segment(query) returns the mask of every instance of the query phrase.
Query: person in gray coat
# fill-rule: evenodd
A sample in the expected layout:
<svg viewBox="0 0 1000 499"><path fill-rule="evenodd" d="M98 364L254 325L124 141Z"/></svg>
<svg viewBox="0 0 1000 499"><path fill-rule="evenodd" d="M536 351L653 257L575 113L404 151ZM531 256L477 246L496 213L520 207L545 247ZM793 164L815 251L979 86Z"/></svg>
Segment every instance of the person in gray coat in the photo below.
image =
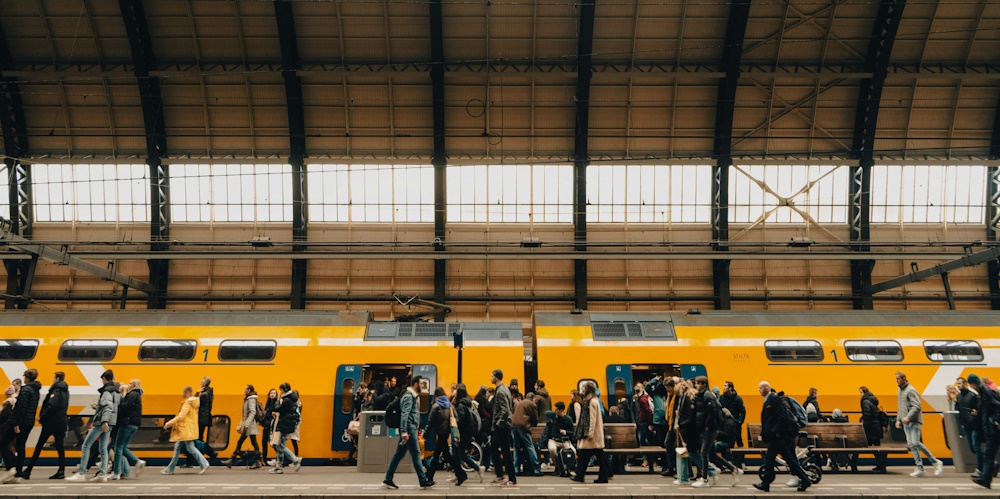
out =
<svg viewBox="0 0 1000 499"><path fill-rule="evenodd" d="M943 463L935 457L927 447L921 442L922 411L920 395L908 381L905 374L901 372L896 372L895 377L898 387L898 409L896 427L904 430L908 448L912 451L917 469L909 475L914 478L926 476L920 452L922 451L933 464L935 468L934 476L939 476L943 470Z"/></svg>
<svg viewBox="0 0 1000 499"><path fill-rule="evenodd" d="M492 421L492 431L493 461L497 477L491 484L502 486L517 486L517 480L511 447L511 440L513 401L509 388L503 384L503 373L499 368L492 372L491 381L495 386L495 395L492 401L493 406Z"/></svg>
<svg viewBox="0 0 1000 499"><path fill-rule="evenodd" d="M109 444L111 427L117 424L118 409L121 399L121 394L115 384L113 371L106 369L101 378L103 385L99 390L100 395L98 403L94 405L95 413L92 419L92 426L85 439L81 451L81 460L78 468L73 475L65 479L71 481L84 481L91 447L95 441L99 439L101 461L100 472L91 481L102 482L107 482Z"/></svg>
<svg viewBox="0 0 1000 499"><path fill-rule="evenodd" d="M400 425L398 429L400 437L395 453L391 460L381 488L395 490L399 488L393 481L394 474L405 453L409 453L419 480L419 484L422 489L428 489L435 484L426 477L421 461L420 449L418 442L420 425L419 398L420 384L423 378L419 376L413 376L410 385L402 394L400 398Z"/></svg>

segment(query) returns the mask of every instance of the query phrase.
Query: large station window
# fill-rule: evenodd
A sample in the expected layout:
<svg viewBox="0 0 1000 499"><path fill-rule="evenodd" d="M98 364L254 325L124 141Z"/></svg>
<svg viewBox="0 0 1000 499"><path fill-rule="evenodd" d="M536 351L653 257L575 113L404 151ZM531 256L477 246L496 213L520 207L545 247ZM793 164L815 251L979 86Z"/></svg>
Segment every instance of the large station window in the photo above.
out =
<svg viewBox="0 0 1000 499"><path fill-rule="evenodd" d="M220 344L218 352L218 357L220 361L251 361L264 362L273 360L276 353L276 342L273 340L226 340Z"/></svg>
<svg viewBox="0 0 1000 499"><path fill-rule="evenodd" d="M138 357L142 361L189 361L194 359L198 343L194 340L146 340L140 345Z"/></svg>
<svg viewBox="0 0 1000 499"><path fill-rule="evenodd" d="M792 362L803 361L818 362L824 360L824 353L821 345L818 341L812 340L774 340L765 342L765 350L768 359L775 362Z"/></svg>
<svg viewBox="0 0 1000 499"><path fill-rule="evenodd" d="M82 361L103 362L113 360L117 350L118 342L115 340L67 340L61 346L59 353L59 360L64 361Z"/></svg>
<svg viewBox="0 0 1000 499"><path fill-rule="evenodd" d="M970 340L933 340L924 342L925 352L929 360L937 362L978 362L984 359L983 353L980 346L977 342Z"/></svg>
<svg viewBox="0 0 1000 499"><path fill-rule="evenodd" d="M895 362L903 360L903 352L899 343L891 340L859 340L855 341L845 341L844 347L849 360L855 362Z"/></svg>
<svg viewBox="0 0 1000 499"><path fill-rule="evenodd" d="M40 342L36 340L0 340L0 360L7 361L27 361L32 360L35 356Z"/></svg>

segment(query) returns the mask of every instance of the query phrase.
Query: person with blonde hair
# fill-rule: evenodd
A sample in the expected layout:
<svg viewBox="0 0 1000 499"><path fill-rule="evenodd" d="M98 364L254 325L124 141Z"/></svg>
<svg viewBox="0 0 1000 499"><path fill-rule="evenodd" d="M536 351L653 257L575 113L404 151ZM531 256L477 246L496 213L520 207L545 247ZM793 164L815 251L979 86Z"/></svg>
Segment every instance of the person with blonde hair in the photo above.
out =
<svg viewBox="0 0 1000 499"><path fill-rule="evenodd" d="M186 449L189 456L194 456L199 464L200 468L199 474L204 474L210 466L200 451L199 453L194 443L198 439L199 405L200 407L199 397L194 396L193 388L186 386L182 394L183 400L179 409L177 416L167 422L163 428L171 430L170 442L175 444L173 456L167 467L160 472L165 475L173 474L180 455L182 446Z"/></svg>
<svg viewBox="0 0 1000 499"><path fill-rule="evenodd" d="M141 424L142 412L142 396L141 381L136 377L127 385L122 385L125 394L119 405L118 428L114 444L114 456L111 479L116 480L121 478L132 477L131 466L135 466L135 479L140 475L146 463L135 456L128 446Z"/></svg>

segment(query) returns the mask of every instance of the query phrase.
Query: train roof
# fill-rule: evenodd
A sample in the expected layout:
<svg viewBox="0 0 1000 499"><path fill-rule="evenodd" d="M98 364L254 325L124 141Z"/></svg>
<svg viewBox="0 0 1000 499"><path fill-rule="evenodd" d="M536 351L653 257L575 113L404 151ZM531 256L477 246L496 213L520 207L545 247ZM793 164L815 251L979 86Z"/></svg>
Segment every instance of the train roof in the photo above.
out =
<svg viewBox="0 0 1000 499"><path fill-rule="evenodd" d="M579 313L565 312L541 312L534 314L534 327L590 327L594 324L621 323L670 323L676 327L701 327L824 326L845 327L858 326L913 327L954 326L969 327L1000 327L1000 312L992 311L798 311L787 312L767 311L677 311L673 312L616 312L610 313L588 312Z"/></svg>
<svg viewBox="0 0 1000 499"><path fill-rule="evenodd" d="M364 327L370 322L371 314L366 311L164 311L151 310L131 311L112 310L104 311L27 311L7 310L0 314L0 326L266 326L293 326Z"/></svg>

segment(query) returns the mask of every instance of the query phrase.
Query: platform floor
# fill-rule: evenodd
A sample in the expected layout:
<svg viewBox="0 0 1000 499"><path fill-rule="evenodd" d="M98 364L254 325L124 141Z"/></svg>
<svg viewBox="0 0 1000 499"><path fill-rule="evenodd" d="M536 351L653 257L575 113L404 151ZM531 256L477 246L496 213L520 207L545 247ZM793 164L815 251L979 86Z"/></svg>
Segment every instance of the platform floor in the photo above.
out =
<svg viewBox="0 0 1000 499"><path fill-rule="evenodd" d="M297 497L348 496L385 497L415 495L427 497L446 496L504 497L508 496L563 497L583 496L594 497L737 497L786 495L803 498L856 496L873 497L908 497L937 498L962 496L993 497L1000 495L1000 480L995 490L987 490L973 483L967 475L947 470L940 476L917 479L908 477L913 468L895 467L886 475L833 473L825 474L821 482L802 494L784 485L790 476L779 475L769 494L756 491L751 485L758 477L748 472L738 487L730 487L731 475L721 475L718 486L700 489L672 485L672 479L644 473L618 474L608 485L589 483L597 476L588 476L588 483L581 484L553 476L521 478L517 489L501 489L488 483L494 477L488 473L482 485L476 477L459 487L445 481L449 473L439 472L436 477L438 485L429 490L419 490L414 473L398 474L395 481L401 487L397 492L380 489L382 475L357 473L353 468L331 467L304 467L297 473L289 471L283 475L269 475L266 470L228 469L214 466L204 475L197 475L197 469L178 469L174 476L160 475L160 467L150 466L139 479L99 484L47 480L55 468L39 467L32 472L34 479L20 484L0 485L0 495L22 499L37 497L72 496L101 498L150 496L218 499L224 497Z"/></svg>

